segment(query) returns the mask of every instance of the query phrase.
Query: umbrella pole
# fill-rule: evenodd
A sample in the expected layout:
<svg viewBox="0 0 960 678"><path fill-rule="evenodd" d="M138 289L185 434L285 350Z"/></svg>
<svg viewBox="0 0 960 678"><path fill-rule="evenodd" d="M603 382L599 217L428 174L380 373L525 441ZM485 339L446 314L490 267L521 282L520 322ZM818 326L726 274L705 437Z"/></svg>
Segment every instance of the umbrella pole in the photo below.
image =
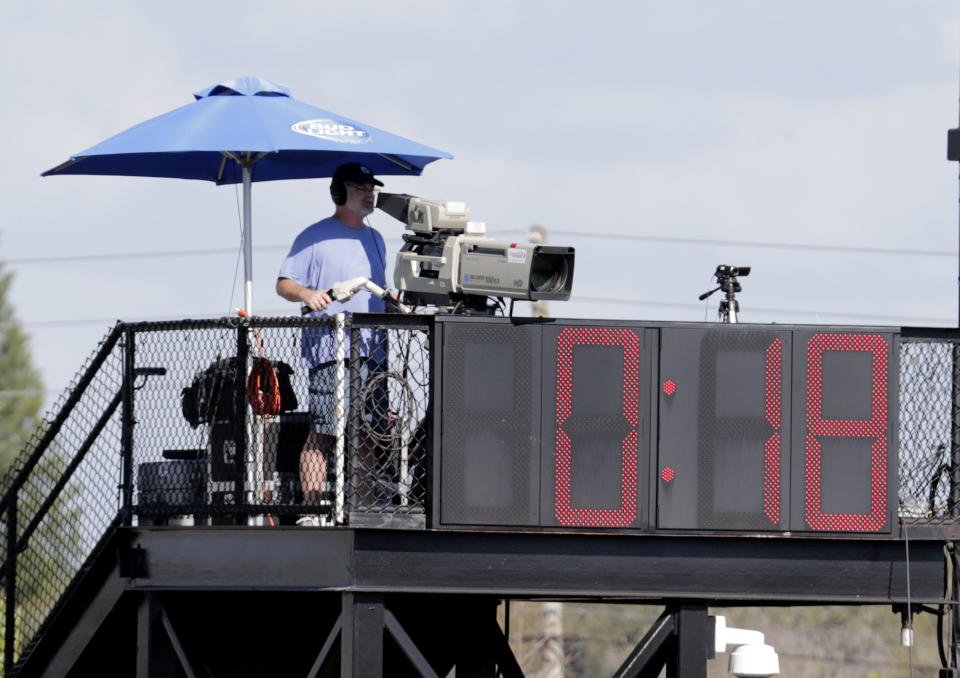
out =
<svg viewBox="0 0 960 678"><path fill-rule="evenodd" d="M248 314L253 315L252 304L252 240L251 191L252 187L251 166L249 160L242 165L243 199L243 239L245 282L245 309Z"/></svg>
<svg viewBox="0 0 960 678"><path fill-rule="evenodd" d="M252 304L252 215L251 202L252 182L251 169L253 162L248 154L241 163L242 169L243 199L243 243L245 282L244 286L245 298L245 310L250 317L253 313ZM263 467L264 455L264 441L257 423L257 417L247 419L251 428L246 462L247 468L247 503L252 505L263 501L264 481ZM248 525L264 525L263 515L249 515Z"/></svg>

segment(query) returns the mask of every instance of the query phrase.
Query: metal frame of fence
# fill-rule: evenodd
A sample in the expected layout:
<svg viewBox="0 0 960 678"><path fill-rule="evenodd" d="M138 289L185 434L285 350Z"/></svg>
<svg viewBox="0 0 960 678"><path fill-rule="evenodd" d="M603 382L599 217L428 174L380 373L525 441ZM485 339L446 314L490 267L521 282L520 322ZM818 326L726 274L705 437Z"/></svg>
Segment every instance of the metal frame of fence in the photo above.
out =
<svg viewBox="0 0 960 678"><path fill-rule="evenodd" d="M960 332L954 330L928 331L904 329L901 335L900 349L899 440L898 460L899 468L899 518L906 524L932 525L957 522L960 518Z"/></svg>
<svg viewBox="0 0 960 678"><path fill-rule="evenodd" d="M316 515L324 525L423 527L429 524L433 384L436 355L431 317L368 315L342 320L340 338L336 319L263 318L118 324L109 332L5 476L0 501L0 558L4 597L4 673L27 657L46 626L118 526L161 524L286 525L305 515ZM960 330L902 330L900 345L899 517L905 524L940 525L960 522ZM311 398L314 394L337 426L323 451L325 465L312 500L305 493L301 453L312 431ZM249 404L263 390L248 390L251 372L260 357L270 361L282 394L279 415L269 418L254 413ZM310 353L319 336L333 337L332 381L312 395L309 367L327 357Z"/></svg>
<svg viewBox="0 0 960 678"><path fill-rule="evenodd" d="M53 417L45 420L4 478L0 512L0 559L5 601L17 601L4 607L4 673L27 657L44 627L118 526L170 524L290 525L304 515L317 516L318 525L384 523L394 527L424 527L428 499L426 467L429 427L424 424L429 410L431 321L427 318L372 315L356 319L338 319L263 318L116 324L55 406ZM352 359L334 370L336 397L316 396L322 414L338 427L321 452L328 473L312 480L300 470L300 453L311 431L310 343L330 340L338 357ZM271 403L273 377L277 377L281 411L272 416L256 414L249 402ZM305 501L301 479L320 486L314 501ZM261 357L270 362L258 373L260 380L251 387L251 373Z"/></svg>

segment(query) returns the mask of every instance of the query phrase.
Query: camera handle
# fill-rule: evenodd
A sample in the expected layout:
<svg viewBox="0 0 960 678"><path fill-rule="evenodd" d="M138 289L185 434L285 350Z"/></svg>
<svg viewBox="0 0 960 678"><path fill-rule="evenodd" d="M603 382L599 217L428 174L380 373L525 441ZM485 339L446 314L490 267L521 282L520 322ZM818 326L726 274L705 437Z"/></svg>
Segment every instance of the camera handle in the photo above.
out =
<svg viewBox="0 0 960 678"><path fill-rule="evenodd" d="M345 301L364 288L375 296L383 300L387 306L393 308L402 313L413 313L412 309L395 299L388 291L380 287L365 277L359 277L335 283L332 288L326 291L328 295L336 301ZM301 309L301 314L306 315L312 311L304 305Z"/></svg>

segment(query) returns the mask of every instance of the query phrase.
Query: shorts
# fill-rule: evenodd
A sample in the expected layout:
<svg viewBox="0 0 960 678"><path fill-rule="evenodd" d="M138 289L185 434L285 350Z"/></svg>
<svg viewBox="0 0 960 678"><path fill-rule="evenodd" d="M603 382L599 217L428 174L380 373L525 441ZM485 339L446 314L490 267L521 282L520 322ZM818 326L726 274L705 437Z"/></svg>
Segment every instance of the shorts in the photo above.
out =
<svg viewBox="0 0 960 678"><path fill-rule="evenodd" d="M310 369L308 390L309 394L311 421L311 430L324 435L335 436L337 432L336 361L328 361ZM360 392L364 399L362 412L365 422L364 427L376 434L385 434L388 429L390 416L386 372L386 365L370 358L362 358L360 362ZM351 397L351 378L349 360L344 360L344 388L348 405L347 410L359 400ZM344 426L345 432L351 420L347 419Z"/></svg>

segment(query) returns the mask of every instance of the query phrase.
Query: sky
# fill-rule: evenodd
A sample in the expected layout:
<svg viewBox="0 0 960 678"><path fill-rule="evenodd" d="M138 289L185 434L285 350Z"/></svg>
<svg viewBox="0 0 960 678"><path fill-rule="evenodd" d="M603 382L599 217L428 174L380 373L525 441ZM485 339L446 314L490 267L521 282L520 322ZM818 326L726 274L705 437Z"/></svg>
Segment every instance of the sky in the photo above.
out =
<svg viewBox="0 0 960 678"><path fill-rule="evenodd" d="M577 248L573 298L549 304L554 317L700 321L715 319L718 297L699 302L718 264L753 267L739 297L745 322L913 326L958 325L958 164L946 161L946 130L957 126L960 73L960 3L944 0L915 3L868 0L597 1L592 3L555 0L304 2L184 2L9 0L0 4L0 75L4 84L0 120L6 150L1 161L0 260L15 276L11 299L45 384L47 403L55 400L115 321L229 316L243 301L238 188L191 180L39 175L72 155L149 118L190 102L195 91L242 75L258 75L288 87L297 99L453 154L428 166L421 177L386 177L386 190L464 202L497 240L521 240L534 223L546 227L550 243ZM253 188L254 311L262 315L297 315L297 307L274 295L275 276L286 250L303 227L333 213L325 180L256 183ZM386 237L390 261L401 243L402 224L378 211L370 221Z"/></svg>

